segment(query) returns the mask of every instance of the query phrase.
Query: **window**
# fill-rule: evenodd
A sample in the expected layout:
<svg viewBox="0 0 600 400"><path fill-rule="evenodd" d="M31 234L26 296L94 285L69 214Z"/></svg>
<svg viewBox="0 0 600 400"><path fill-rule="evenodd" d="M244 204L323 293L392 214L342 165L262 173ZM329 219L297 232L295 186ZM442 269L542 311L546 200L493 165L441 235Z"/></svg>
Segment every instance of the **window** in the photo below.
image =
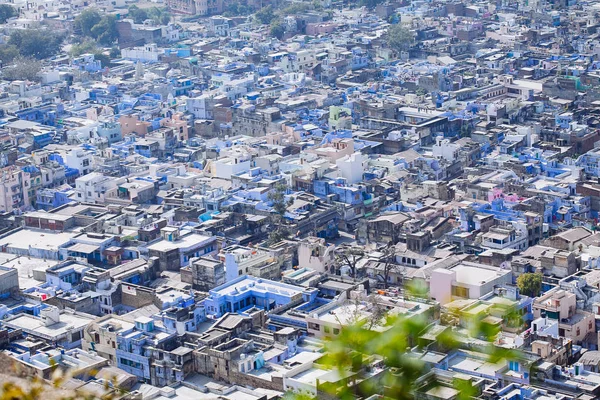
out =
<svg viewBox="0 0 600 400"><path fill-rule="evenodd" d="M468 298L469 296L469 290L470 289L457 286L452 286L452 295L455 296L464 298Z"/></svg>
<svg viewBox="0 0 600 400"><path fill-rule="evenodd" d="M335 328L333 330L333 334L336 335L338 335L340 331L339 329Z"/></svg>
<svg viewBox="0 0 600 400"><path fill-rule="evenodd" d="M131 368L143 369L141 363L135 362L124 358L120 358L120 363L123 365L133 367Z"/></svg>
<svg viewBox="0 0 600 400"><path fill-rule="evenodd" d="M324 326L324 333L328 333L326 334L330 333L330 328L328 326Z"/></svg>
<svg viewBox="0 0 600 400"><path fill-rule="evenodd" d="M547 311L547 317L553 319L559 319L559 312Z"/></svg>

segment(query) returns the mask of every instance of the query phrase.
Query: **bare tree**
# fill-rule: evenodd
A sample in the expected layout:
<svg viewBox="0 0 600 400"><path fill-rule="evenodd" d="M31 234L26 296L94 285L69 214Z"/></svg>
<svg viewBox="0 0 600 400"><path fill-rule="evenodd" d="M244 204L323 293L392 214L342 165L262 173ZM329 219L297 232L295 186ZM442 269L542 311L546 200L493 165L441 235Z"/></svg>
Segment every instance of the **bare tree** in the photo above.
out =
<svg viewBox="0 0 600 400"><path fill-rule="evenodd" d="M380 260L383 264L383 272L384 288L387 290L391 273L396 272L401 272L404 268L396 263L396 248L391 241L387 246L380 250L383 254Z"/></svg>
<svg viewBox="0 0 600 400"><path fill-rule="evenodd" d="M369 305L370 316L368 317L366 328L370 330L385 323L385 318L387 314L387 308L383 305L381 301L381 297L375 294L372 294L367 297L367 301Z"/></svg>
<svg viewBox="0 0 600 400"><path fill-rule="evenodd" d="M33 58L18 57L13 60L12 64L3 68L2 73L3 78L10 81L17 80L23 80L38 81L41 79L38 75L41 70L41 62Z"/></svg>
<svg viewBox="0 0 600 400"><path fill-rule="evenodd" d="M342 329L346 326L361 324L364 328L370 330L385 323L385 318L387 314L387 308L381 303L381 297L374 294L368 295L370 296L360 295L356 296L344 305L344 315L348 315L346 321L341 321L336 313L334 317Z"/></svg>
<svg viewBox="0 0 600 400"><path fill-rule="evenodd" d="M360 246L341 245L336 248L335 252L337 268L338 270L344 266L349 266L351 274L349 275L353 278L356 278L357 274L358 263L366 257L365 249Z"/></svg>

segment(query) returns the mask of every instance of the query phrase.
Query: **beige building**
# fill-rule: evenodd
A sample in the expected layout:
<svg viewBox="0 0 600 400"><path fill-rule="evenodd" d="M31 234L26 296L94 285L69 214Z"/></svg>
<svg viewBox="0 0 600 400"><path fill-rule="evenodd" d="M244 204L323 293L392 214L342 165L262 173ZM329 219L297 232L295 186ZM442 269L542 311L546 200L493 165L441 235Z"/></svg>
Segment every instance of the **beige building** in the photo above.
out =
<svg viewBox="0 0 600 400"><path fill-rule="evenodd" d="M534 300L533 307L534 318L538 318L545 316L550 319L558 320L559 326L559 335L570 339L575 343L580 343L586 336L589 332L595 332L595 319L594 314L577 309L576 299L576 295L556 287Z"/></svg>
<svg viewBox="0 0 600 400"><path fill-rule="evenodd" d="M29 174L15 167L7 167L2 170L0 178L0 211L6 212L10 212L16 209L23 209L26 207L30 206L29 191L30 179Z"/></svg>
<svg viewBox="0 0 600 400"><path fill-rule="evenodd" d="M135 327L134 323L128 321L113 315L107 315L96 320L88 324L84 330L81 345L82 349L86 351L93 351L100 356L108 360L112 363L116 363L117 334L126 334L132 331Z"/></svg>
<svg viewBox="0 0 600 400"><path fill-rule="evenodd" d="M298 264L299 268L309 268L322 273L327 272L333 272L333 268L335 263L335 257L334 253L335 245L328 246L323 238L309 237L301 241L298 248Z"/></svg>

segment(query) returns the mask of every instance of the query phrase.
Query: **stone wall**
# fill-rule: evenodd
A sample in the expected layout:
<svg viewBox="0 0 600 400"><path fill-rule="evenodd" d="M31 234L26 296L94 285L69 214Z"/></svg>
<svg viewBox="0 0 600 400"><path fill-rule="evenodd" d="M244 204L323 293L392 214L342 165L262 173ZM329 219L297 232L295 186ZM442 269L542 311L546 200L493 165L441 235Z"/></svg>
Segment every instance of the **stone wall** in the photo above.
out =
<svg viewBox="0 0 600 400"><path fill-rule="evenodd" d="M155 298L153 289L144 287L137 285L126 283L122 283L120 288L121 290L121 297L122 305L131 307L136 309L143 307L147 305L153 304Z"/></svg>

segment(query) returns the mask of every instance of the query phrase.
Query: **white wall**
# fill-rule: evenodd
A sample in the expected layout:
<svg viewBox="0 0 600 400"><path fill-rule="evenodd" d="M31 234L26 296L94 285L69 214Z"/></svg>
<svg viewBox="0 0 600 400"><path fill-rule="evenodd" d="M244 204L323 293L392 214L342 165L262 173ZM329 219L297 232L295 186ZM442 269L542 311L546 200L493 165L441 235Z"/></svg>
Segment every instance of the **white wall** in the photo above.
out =
<svg viewBox="0 0 600 400"><path fill-rule="evenodd" d="M430 282L430 296L443 305L452 301L452 284L456 277L456 272L449 270L440 268L433 271L431 275Z"/></svg>
<svg viewBox="0 0 600 400"><path fill-rule="evenodd" d="M215 177L230 179L231 175L249 171L251 166L250 161L238 161L238 163L231 159L224 159L222 160L218 160L214 162L215 170Z"/></svg>
<svg viewBox="0 0 600 400"><path fill-rule="evenodd" d="M364 157L361 153L355 153L351 155L344 157L335 161L341 176L346 179L348 184L354 184L362 181L363 179L364 167L363 169Z"/></svg>

